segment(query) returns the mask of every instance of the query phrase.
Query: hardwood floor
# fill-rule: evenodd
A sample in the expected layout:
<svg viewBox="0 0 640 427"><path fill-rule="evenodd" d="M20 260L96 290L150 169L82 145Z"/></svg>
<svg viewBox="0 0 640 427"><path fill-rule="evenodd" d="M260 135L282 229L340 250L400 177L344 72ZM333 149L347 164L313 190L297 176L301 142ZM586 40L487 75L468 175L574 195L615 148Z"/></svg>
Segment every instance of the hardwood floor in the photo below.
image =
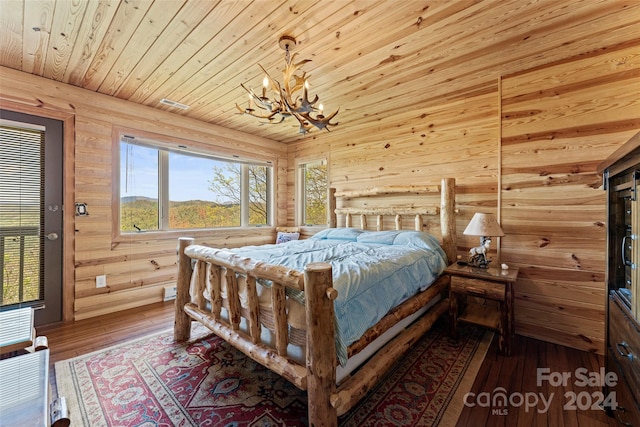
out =
<svg viewBox="0 0 640 427"><path fill-rule="evenodd" d="M458 427L501 426L600 427L617 425L600 409L572 410L571 393L581 393L574 406L583 407L588 403L595 401L594 394L602 391L600 387L590 386L580 386L581 370L576 377L576 369L583 369L587 374L599 372L604 365L603 357L581 351L516 335L511 358L498 354L497 338L495 338L481 367L466 402L475 407L465 406L457 423ZM173 301L129 310L110 315L64 324L38 328L38 334L48 336L51 368L58 361L70 358L173 327L174 309ZM544 380L541 385L537 386L538 368L548 368L550 376L571 374L564 385L555 386ZM490 407L486 404L500 393L499 386L509 402L507 407ZM542 398L550 405L546 410ZM55 386L54 378L51 385Z"/></svg>
<svg viewBox="0 0 640 427"><path fill-rule="evenodd" d="M474 407L465 405L457 424L458 427L475 426L542 426L593 427L618 426L617 422L598 407L596 402L603 391L601 387L594 385L596 372L600 376L600 369L604 370L604 358L598 355L518 335L512 345L512 357L502 356L498 351L497 336L495 336L477 376L466 402ZM506 407L500 406L489 407L486 403L501 393L505 394L509 402ZM565 375L566 381L559 380L559 375ZM594 382L584 381L590 377ZM573 400L574 395L579 397Z"/></svg>
<svg viewBox="0 0 640 427"><path fill-rule="evenodd" d="M51 367L58 361L95 351L173 327L174 311L174 305L173 301L151 304L144 307L131 309L112 314L59 325L46 326L37 329L38 335L44 335L48 338L50 353L50 361Z"/></svg>

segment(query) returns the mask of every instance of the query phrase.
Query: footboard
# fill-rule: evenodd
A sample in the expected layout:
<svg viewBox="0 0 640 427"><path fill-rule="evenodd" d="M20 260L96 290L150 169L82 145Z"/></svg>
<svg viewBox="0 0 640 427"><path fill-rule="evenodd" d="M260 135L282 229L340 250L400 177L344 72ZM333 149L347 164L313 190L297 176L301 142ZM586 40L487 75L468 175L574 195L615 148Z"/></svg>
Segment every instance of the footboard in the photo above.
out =
<svg viewBox="0 0 640 427"><path fill-rule="evenodd" d="M301 389L307 390L309 399L309 420L335 420L337 414L330 401L331 395L335 393L335 374L336 364L334 311L333 302L337 295L332 286L331 265L323 263L309 264L303 273L298 271L245 258L228 251L195 245L193 238L179 238L179 258L174 335L175 341L184 341L190 338L191 318L201 323L249 357L285 378ZM290 341L286 310L287 289L303 291L305 296L306 338L306 360L303 364L295 362L286 352ZM276 336L273 345L262 341L261 311L268 310L267 317L273 319L273 332ZM271 295L270 307L260 306L259 301L260 287L268 287ZM241 293L245 298L245 303L241 304ZM240 327L244 320L246 327Z"/></svg>
<svg viewBox="0 0 640 427"><path fill-rule="evenodd" d="M333 288L332 267L326 263L307 264L303 272L241 256L231 251L195 245L192 238L180 238L179 243L179 263L174 336L177 341L189 340L192 319L201 323L246 355L307 392L309 426L337 426L338 416L351 409L377 382L386 370L400 359L448 308L447 292L450 284L447 276L441 276L428 289L413 296L395 307L346 349L348 358L360 353L360 360L354 356L354 364L359 364L357 370L351 370L337 382L336 373L337 361L334 308L337 291ZM382 216L395 213L394 229L401 229L403 215L411 215L414 219L415 231L432 230L431 220L425 222L423 215L440 216L442 247L451 261L456 258L455 230L454 179L444 179L440 187L393 187L343 193L345 199L393 195L395 202L377 200L381 207L370 208L369 200L359 209L334 209L346 214L346 225L351 226L350 217L359 213L361 228L366 229L366 215L376 215L377 230L382 230L385 222ZM435 207L416 205L414 192L434 195L436 188L440 190L440 205ZM294 358L288 349L304 345L304 354ZM374 342L388 331L392 332L379 343ZM293 297L295 306L288 305ZM366 353L365 348L371 348L372 353ZM391 331L397 323L399 330ZM387 207L391 205L395 206L391 212ZM330 205L336 207L333 197ZM329 223L336 224L335 218Z"/></svg>

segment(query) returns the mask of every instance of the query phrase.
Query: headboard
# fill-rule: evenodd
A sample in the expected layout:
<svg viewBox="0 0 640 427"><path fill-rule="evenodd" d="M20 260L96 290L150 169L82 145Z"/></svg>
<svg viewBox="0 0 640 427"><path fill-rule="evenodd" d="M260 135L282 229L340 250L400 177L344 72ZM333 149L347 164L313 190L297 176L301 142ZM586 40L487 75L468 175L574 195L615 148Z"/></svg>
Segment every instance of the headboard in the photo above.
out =
<svg viewBox="0 0 640 427"><path fill-rule="evenodd" d="M455 178L444 178L439 185L423 186L391 186L373 187L361 190L351 191L341 191L329 190L329 223L330 227L338 227L338 218L344 218L344 227L353 227L353 219L357 218L361 229L368 229L367 217L375 217L375 229L379 231L384 229L385 217L393 217L395 230L402 229L403 221L406 217L413 218L413 228L417 231L425 231L425 218L439 219L439 230L442 246L451 264L456 260L457 254L455 215ZM402 196L399 204L390 204L386 201L382 201L381 196ZM378 199L378 203L362 201L354 206L347 206L351 200L362 199ZM337 207L339 199L341 207Z"/></svg>

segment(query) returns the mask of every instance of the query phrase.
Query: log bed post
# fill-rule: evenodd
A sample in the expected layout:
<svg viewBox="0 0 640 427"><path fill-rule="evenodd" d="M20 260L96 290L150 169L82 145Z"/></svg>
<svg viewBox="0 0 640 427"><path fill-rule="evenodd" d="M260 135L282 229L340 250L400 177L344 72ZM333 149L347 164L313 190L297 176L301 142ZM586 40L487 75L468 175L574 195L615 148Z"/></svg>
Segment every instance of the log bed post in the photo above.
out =
<svg viewBox="0 0 640 427"><path fill-rule="evenodd" d="M192 272L192 266L190 257L185 254L185 248L194 243L195 239L188 237L180 237L178 249L178 275L177 279L175 308L174 331L174 340L178 342L186 341L190 338L191 320L184 310L184 306L190 301L189 288Z"/></svg>
<svg viewBox="0 0 640 427"><path fill-rule="evenodd" d="M336 392L336 359L334 305L333 301L337 296L337 292L332 287L332 269L329 263L309 263L305 269L305 310L307 326L307 373L308 415L310 427L329 426L337 426L337 410L331 405L331 396Z"/></svg>
<svg viewBox="0 0 640 427"><path fill-rule="evenodd" d="M440 216L443 244L443 248L447 256L449 265L456 262L457 256L456 231L455 214L455 178L443 178L441 182L441 201Z"/></svg>
<svg viewBox="0 0 640 427"><path fill-rule="evenodd" d="M336 206L336 195L335 197L336 189L334 188L328 188L328 203L327 222L329 228L337 228L337 216L335 212Z"/></svg>

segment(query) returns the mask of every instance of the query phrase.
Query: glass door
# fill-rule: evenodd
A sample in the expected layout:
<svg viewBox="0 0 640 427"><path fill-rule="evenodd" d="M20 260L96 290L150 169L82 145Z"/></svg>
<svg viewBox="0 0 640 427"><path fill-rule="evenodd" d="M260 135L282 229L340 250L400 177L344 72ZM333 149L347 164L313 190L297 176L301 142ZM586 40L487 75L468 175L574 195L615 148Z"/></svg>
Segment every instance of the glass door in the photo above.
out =
<svg viewBox="0 0 640 427"><path fill-rule="evenodd" d="M0 310L31 306L35 308L35 324L40 325L62 321L62 162L62 122L56 120L1 110L0 119Z"/></svg>

